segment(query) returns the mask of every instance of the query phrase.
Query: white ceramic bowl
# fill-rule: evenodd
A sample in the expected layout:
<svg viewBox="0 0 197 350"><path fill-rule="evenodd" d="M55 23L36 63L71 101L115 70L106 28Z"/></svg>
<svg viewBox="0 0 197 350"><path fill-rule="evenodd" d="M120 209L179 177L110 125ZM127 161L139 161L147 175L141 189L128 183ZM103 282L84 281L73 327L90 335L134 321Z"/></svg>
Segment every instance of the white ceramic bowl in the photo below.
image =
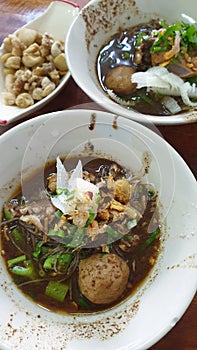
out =
<svg viewBox="0 0 197 350"><path fill-rule="evenodd" d="M183 160L170 145L155 132L131 120L104 112L88 110L68 110L40 116L16 126L1 136L0 141L0 162L1 166L0 189L0 207L21 181L35 169L44 165L47 160L54 159L57 155L76 154L84 153L84 148L89 141L94 147L94 151L109 156L130 168L136 173L140 171L143 166L143 160L148 159L149 171L143 180L153 183L158 191L160 200L162 204L162 250L157 263L150 276L134 295L118 306L110 310L92 315L76 316L67 316L50 312L33 303L20 293L7 274L2 259L0 259L0 273L1 277L0 288L0 348L10 350L18 349L25 350L66 349L71 350L117 350L124 349L131 350L147 349L167 333L181 317L189 305L196 291L197 281L196 265L197 261L197 224L196 219L197 201L197 192L195 178ZM94 115L95 121L93 131L89 127Z"/></svg>
<svg viewBox="0 0 197 350"><path fill-rule="evenodd" d="M102 89L98 81L96 71L96 59L99 51L106 41L120 29L126 29L134 25L148 21L153 18L157 18L166 19L168 23L173 23L181 20L188 21L187 16L196 19L197 4L195 0L175 0L171 3L160 0L138 0L134 1L130 0L114 0L110 1L94 0L89 2L85 8L83 8L73 23L68 34L66 44L67 60L70 71L77 84L85 91L88 96L104 108L112 112L140 122L145 122L149 121L158 124L182 124L197 121L197 113L193 111L172 116L162 116L146 115L126 109L110 99Z"/></svg>
<svg viewBox="0 0 197 350"><path fill-rule="evenodd" d="M40 33L44 34L46 32L52 35L55 39L65 41L67 33L72 22L79 11L79 9L77 5L71 2L64 0L60 0L52 2L44 13L22 27L27 28L34 29ZM5 90L4 83L3 65L0 59L0 108L1 112L0 121L0 125L6 125L9 123L19 119L30 113L32 113L41 108L53 99L61 90L65 85L70 77L70 72L68 71L62 78L59 85L57 86L55 90L43 99L37 102L33 105L29 107L25 108L20 108L16 106L11 106L5 105L2 94ZM0 48L0 57L4 51L3 44Z"/></svg>

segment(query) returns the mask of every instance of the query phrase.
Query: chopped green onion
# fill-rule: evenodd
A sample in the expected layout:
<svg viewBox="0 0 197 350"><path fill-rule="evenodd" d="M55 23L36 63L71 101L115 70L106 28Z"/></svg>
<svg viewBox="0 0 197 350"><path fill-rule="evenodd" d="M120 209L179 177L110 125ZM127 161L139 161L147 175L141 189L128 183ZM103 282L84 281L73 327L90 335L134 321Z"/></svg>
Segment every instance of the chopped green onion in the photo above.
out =
<svg viewBox="0 0 197 350"><path fill-rule="evenodd" d="M125 234L122 238L123 240L127 239L125 240L130 241L131 237L131 235L129 234Z"/></svg>
<svg viewBox="0 0 197 350"><path fill-rule="evenodd" d="M150 105L154 104L153 103L152 99L150 99L146 94L142 94L140 95L141 99L142 99L147 103Z"/></svg>
<svg viewBox="0 0 197 350"><path fill-rule="evenodd" d="M58 255L58 253L50 256L44 261L43 268L47 270L51 270L53 268L54 264L57 259Z"/></svg>
<svg viewBox="0 0 197 350"><path fill-rule="evenodd" d="M157 229L153 231L149 237L145 242L141 248L141 251L144 251L148 246L152 244L152 243L155 239L160 233L160 228L158 227Z"/></svg>
<svg viewBox="0 0 197 350"><path fill-rule="evenodd" d="M193 76L195 77L188 78L187 81L191 84L196 84L197 86L197 76Z"/></svg>
<svg viewBox="0 0 197 350"><path fill-rule="evenodd" d="M101 199L101 196L99 192L96 194L96 204L100 204L99 203Z"/></svg>
<svg viewBox="0 0 197 350"><path fill-rule="evenodd" d="M65 272L67 270L72 260L73 256L71 253L64 253L60 255L58 259L58 268L62 268L60 269L64 268Z"/></svg>
<svg viewBox="0 0 197 350"><path fill-rule="evenodd" d="M58 229L58 231L53 230L55 229L50 229L48 232L48 236L57 236L63 238L65 238L65 234L64 230L60 229Z"/></svg>
<svg viewBox="0 0 197 350"><path fill-rule="evenodd" d="M72 191L68 193L67 194L66 200L69 201L73 199L74 197L74 191Z"/></svg>
<svg viewBox="0 0 197 350"><path fill-rule="evenodd" d="M17 264L26 260L26 256L24 255L20 255L22 256L15 257L17 258L9 259L7 263L8 263L8 268L9 268Z"/></svg>
<svg viewBox="0 0 197 350"><path fill-rule="evenodd" d="M44 277L46 273L45 272L44 270L40 269L39 271L39 275L40 277Z"/></svg>
<svg viewBox="0 0 197 350"><path fill-rule="evenodd" d="M113 67L113 66L116 62L116 60L110 57L109 57L108 61L111 67Z"/></svg>
<svg viewBox="0 0 197 350"><path fill-rule="evenodd" d="M174 65L178 65L179 63L179 59L177 58L172 57L170 60L170 62L174 64Z"/></svg>
<svg viewBox="0 0 197 350"><path fill-rule="evenodd" d="M78 303L79 306L84 309L89 309L89 306L87 301L81 296L80 297Z"/></svg>
<svg viewBox="0 0 197 350"><path fill-rule="evenodd" d="M25 260L24 262L24 266L20 266L16 265L12 268L11 267L11 272L16 275L23 277L26 277L32 279L32 280L35 279L35 273L34 269L33 264L30 260Z"/></svg>
<svg viewBox="0 0 197 350"><path fill-rule="evenodd" d="M69 201L73 199L74 197L74 191L69 191L68 189L58 188L56 190L56 194L58 194L54 196L60 196L58 195L65 194L66 196L66 200Z"/></svg>
<svg viewBox="0 0 197 350"><path fill-rule="evenodd" d="M42 249L43 241L39 241L36 245L36 248L34 252L33 253L33 257L37 259L38 259L38 258L41 253Z"/></svg>
<svg viewBox="0 0 197 350"><path fill-rule="evenodd" d="M159 22L160 26L165 29L167 29L168 26L163 19L160 19Z"/></svg>
<svg viewBox="0 0 197 350"><path fill-rule="evenodd" d="M147 34L146 34L142 32L140 32L137 37L136 41L136 45L139 46L143 40L147 40L148 38Z"/></svg>
<svg viewBox="0 0 197 350"><path fill-rule="evenodd" d="M62 211L58 210L55 212L55 216L60 219L61 218L63 214Z"/></svg>
<svg viewBox="0 0 197 350"><path fill-rule="evenodd" d="M131 219L133 220L129 220L127 223L127 226L129 230L135 227L136 225L137 227L137 220L135 219Z"/></svg>
<svg viewBox="0 0 197 350"><path fill-rule="evenodd" d="M188 51L193 49L197 49L197 29L195 25L193 24L189 24L182 22L177 22L171 25L167 25L162 21L160 22L161 26L166 30L163 32L158 31L157 35L157 39L153 44L150 50L151 53L153 53L161 51L165 51L169 50L172 46L175 38L177 34L179 34L181 39L180 42L180 46L182 46ZM171 41L168 41L170 37Z"/></svg>
<svg viewBox="0 0 197 350"><path fill-rule="evenodd" d="M108 234L108 240L107 244L109 244L115 240L117 240L121 238L121 234L117 231L112 228L111 226L107 226L106 230Z"/></svg>
<svg viewBox="0 0 197 350"><path fill-rule="evenodd" d="M86 227L90 224L91 224L94 219L96 214L94 209L90 208L89 215L88 219L86 223Z"/></svg>
<svg viewBox="0 0 197 350"><path fill-rule="evenodd" d="M122 54L122 58L125 59L125 60L130 58L130 53L128 51L124 51Z"/></svg>
<svg viewBox="0 0 197 350"><path fill-rule="evenodd" d="M12 231L12 235L13 235L15 240L18 241L22 240L22 234L18 228L14 228Z"/></svg>
<svg viewBox="0 0 197 350"><path fill-rule="evenodd" d="M155 194L156 193L152 190L149 190L148 193L150 197L153 197Z"/></svg>
<svg viewBox="0 0 197 350"><path fill-rule="evenodd" d="M56 194L59 195L64 194L62 193L67 194L68 190L67 189L57 188L56 190Z"/></svg>
<svg viewBox="0 0 197 350"><path fill-rule="evenodd" d="M25 204L26 200L25 196L22 196L20 200L20 205L21 205Z"/></svg>
<svg viewBox="0 0 197 350"><path fill-rule="evenodd" d="M63 302L66 296L69 289L69 287L67 284L55 281L50 281L47 286L45 290L45 295L50 298L54 299L60 302Z"/></svg>
<svg viewBox="0 0 197 350"><path fill-rule="evenodd" d="M193 43L197 43L197 31L195 26L193 25L191 25L187 30L187 37L189 41L189 42Z"/></svg>
<svg viewBox="0 0 197 350"><path fill-rule="evenodd" d="M77 229L72 235L72 239L66 246L70 248L75 248L79 246L83 243L84 243L85 233L84 228L77 228Z"/></svg>
<svg viewBox="0 0 197 350"><path fill-rule="evenodd" d="M103 258L107 253L103 252L99 254L99 258Z"/></svg>
<svg viewBox="0 0 197 350"><path fill-rule="evenodd" d="M65 253L61 254L57 253L55 254L50 256L44 261L43 268L47 270L50 270L54 268L55 262L57 266L58 271L59 270L64 270L64 272L66 272L72 260L72 254L70 253Z"/></svg>
<svg viewBox="0 0 197 350"><path fill-rule="evenodd" d="M13 216L10 210L9 210L5 208L4 209L4 215L7 221L8 220L9 220L13 218Z"/></svg>

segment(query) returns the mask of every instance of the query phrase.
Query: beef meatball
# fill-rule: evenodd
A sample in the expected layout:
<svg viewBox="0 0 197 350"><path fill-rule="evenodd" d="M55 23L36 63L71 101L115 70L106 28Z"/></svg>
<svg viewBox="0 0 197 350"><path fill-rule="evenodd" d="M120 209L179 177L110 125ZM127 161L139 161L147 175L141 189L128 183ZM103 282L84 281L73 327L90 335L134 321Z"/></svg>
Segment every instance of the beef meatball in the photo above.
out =
<svg viewBox="0 0 197 350"><path fill-rule="evenodd" d="M121 65L110 70L107 75L105 79L105 84L108 89L113 90L116 94L124 96L127 95L131 94L136 88L136 84L131 82L131 75L136 72L135 71L132 67Z"/></svg>
<svg viewBox="0 0 197 350"><path fill-rule="evenodd" d="M87 299L93 303L98 304L108 304L113 302L117 300L122 294L127 286L129 274L129 268L126 262L118 256L114 254L109 253L104 255L98 254L93 255L86 259L80 261L79 266L78 282L79 288L81 292Z"/></svg>

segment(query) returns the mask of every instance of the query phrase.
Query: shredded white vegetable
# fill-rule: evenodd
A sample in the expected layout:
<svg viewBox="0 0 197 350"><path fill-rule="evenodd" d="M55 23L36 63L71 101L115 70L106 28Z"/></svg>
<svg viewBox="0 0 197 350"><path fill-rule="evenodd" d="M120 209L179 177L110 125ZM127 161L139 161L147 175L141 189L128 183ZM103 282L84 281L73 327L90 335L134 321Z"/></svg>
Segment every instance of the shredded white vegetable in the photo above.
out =
<svg viewBox="0 0 197 350"><path fill-rule="evenodd" d="M181 112L181 108L177 102L173 97L169 96L164 96L162 100L162 104L173 114L177 114L177 113Z"/></svg>
<svg viewBox="0 0 197 350"><path fill-rule="evenodd" d="M74 212L76 207L76 203L84 203L87 199L86 193L91 191L93 198L92 196L92 200L89 200L89 205L91 208L91 203L94 207L96 199L96 196L99 192L99 188L91 182L87 181L82 178L82 164L80 159L76 167L73 171L70 177L61 161L59 157L57 157L57 161L56 165L57 169L57 175L56 190L60 190L60 194L53 197L51 197L52 204L57 208L62 211L63 214L69 214ZM68 190L71 194L73 191L73 195L68 201L68 196L64 190Z"/></svg>
<svg viewBox="0 0 197 350"><path fill-rule="evenodd" d="M197 102L192 102L189 98L197 98L197 88L196 84L191 84L188 82L183 82L185 81L173 73L171 73L164 67L157 66L159 67L153 67L144 72L137 72L131 75L131 79L132 83L136 83L138 89L145 87L149 90L160 93L164 95L175 96L181 96L182 100L183 100L184 104L193 107L197 107Z"/></svg>

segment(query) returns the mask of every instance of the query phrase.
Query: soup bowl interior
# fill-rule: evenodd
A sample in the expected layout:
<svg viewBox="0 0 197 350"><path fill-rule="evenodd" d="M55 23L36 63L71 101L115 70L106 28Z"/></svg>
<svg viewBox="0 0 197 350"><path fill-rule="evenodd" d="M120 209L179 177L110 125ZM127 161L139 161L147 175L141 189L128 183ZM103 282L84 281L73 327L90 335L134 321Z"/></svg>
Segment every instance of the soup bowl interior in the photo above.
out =
<svg viewBox="0 0 197 350"><path fill-rule="evenodd" d="M76 82L87 94L92 99L105 109L143 123L152 122L156 124L182 124L196 121L196 113L192 110L188 112L170 116L162 116L143 114L128 109L111 100L102 89L97 76L96 62L99 51L110 38L121 29L126 29L142 23L146 23L153 19L163 19L169 24L177 21L192 22L196 8L196 4L194 0L189 0L189 4L182 0L176 0L169 6L165 2L154 0L140 0L134 1L128 0L124 1L118 0L113 0L109 2L105 2L101 0L94 0L89 2L87 6L83 8L74 21L69 31L66 41L66 51L68 66L73 77ZM83 69L81 69L81 62L83 62Z"/></svg>
<svg viewBox="0 0 197 350"><path fill-rule="evenodd" d="M103 349L117 349L124 347L131 349L141 349L148 348L162 337L175 325L186 309L194 296L197 280L194 267L196 263L196 183L192 174L180 156L156 133L133 121L104 112L85 110L70 110L43 115L13 128L2 136L0 142L0 158L2 171L0 181L0 208L19 184L23 187L23 182L35 169L44 168L45 164L59 156L85 155L90 153L96 157L101 155L114 160L129 169L137 176L142 176L144 182L153 184L158 193L161 204L161 225L162 229L161 250L158 260L150 275L134 294L115 307L100 313L77 315L67 315L48 311L26 298L15 286L7 273L2 258L0 262L1 283L0 288L0 297L2 301L0 308L0 324L3 331L0 342L1 347L9 348L13 347L24 349L31 349L50 347L54 344L56 348L68 346L69 349L100 349L101 345ZM141 335L142 325L144 330Z"/></svg>

